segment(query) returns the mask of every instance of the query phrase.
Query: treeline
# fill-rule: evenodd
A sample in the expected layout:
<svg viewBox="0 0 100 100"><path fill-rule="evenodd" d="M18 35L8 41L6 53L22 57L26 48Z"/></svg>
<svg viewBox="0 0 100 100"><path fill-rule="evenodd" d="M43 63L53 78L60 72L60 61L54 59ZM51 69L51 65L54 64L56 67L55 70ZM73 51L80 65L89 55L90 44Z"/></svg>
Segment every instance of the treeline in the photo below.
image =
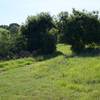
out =
<svg viewBox="0 0 100 100"><path fill-rule="evenodd" d="M48 13L42 13L38 14L35 16L29 16L24 24L20 25L19 25L16 23L12 23L9 25L0 25L0 58L12 58L17 57L26 56L30 54L36 55L41 54L51 54L55 52L56 50L56 44L59 43L65 43L71 45L71 48L74 53L79 53L84 51L85 49L90 48L94 48L100 45L100 24L99 13L98 11L88 12L84 10L82 11L80 11L73 9L73 11L70 15L68 12L62 12L60 13L56 16L52 16Z"/></svg>

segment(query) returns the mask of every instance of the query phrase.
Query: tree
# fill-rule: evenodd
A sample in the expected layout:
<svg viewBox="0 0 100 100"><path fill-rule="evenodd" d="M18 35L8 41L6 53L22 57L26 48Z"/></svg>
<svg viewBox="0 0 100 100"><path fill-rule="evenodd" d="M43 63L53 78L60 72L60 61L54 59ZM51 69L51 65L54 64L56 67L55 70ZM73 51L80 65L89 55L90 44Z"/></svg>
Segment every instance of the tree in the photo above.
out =
<svg viewBox="0 0 100 100"><path fill-rule="evenodd" d="M11 23L9 26L9 31L13 34L18 33L20 25L16 23Z"/></svg>
<svg viewBox="0 0 100 100"><path fill-rule="evenodd" d="M67 32L67 25L69 16L68 12L60 12L58 15L57 19L58 19L56 22L57 29L59 30L58 34L59 32L58 37L58 41L63 43L64 42L66 41L64 34Z"/></svg>
<svg viewBox="0 0 100 100"><path fill-rule="evenodd" d="M35 51L39 53L39 52L42 53L51 53L51 51L54 52L56 47L56 43L53 42L54 36L49 34L50 29L53 27L53 21L51 16L47 13L41 13L36 16L30 16L28 17L26 22L25 25L22 25L21 30L22 33L25 37L27 41L27 47L28 51L33 52ZM51 46L50 47L50 48L47 47ZM53 50L50 50L51 49Z"/></svg>
<svg viewBox="0 0 100 100"><path fill-rule="evenodd" d="M0 29L0 58L8 56L10 47L9 48L10 44L9 42L10 38L10 32L8 30L1 28Z"/></svg>
<svg viewBox="0 0 100 100"><path fill-rule="evenodd" d="M69 17L67 21L66 23L65 21L64 27L66 27L66 29L64 29L64 35L66 42L67 43L71 45L72 46L72 50L77 53L78 53L85 49L86 45L88 45L94 43L100 43L100 23L98 17L98 13L93 13L95 12L89 13L85 11L78 11L74 9L73 8L73 12Z"/></svg>
<svg viewBox="0 0 100 100"><path fill-rule="evenodd" d="M26 43L25 39L21 34L17 33L15 34L17 35L15 35L11 33L10 32L9 30L2 28L0 28L0 59L7 58L12 58L16 56L14 55L19 55L20 52L26 50Z"/></svg>
<svg viewBox="0 0 100 100"><path fill-rule="evenodd" d="M9 28L9 26L7 25L0 25L0 29L1 28L8 30Z"/></svg>

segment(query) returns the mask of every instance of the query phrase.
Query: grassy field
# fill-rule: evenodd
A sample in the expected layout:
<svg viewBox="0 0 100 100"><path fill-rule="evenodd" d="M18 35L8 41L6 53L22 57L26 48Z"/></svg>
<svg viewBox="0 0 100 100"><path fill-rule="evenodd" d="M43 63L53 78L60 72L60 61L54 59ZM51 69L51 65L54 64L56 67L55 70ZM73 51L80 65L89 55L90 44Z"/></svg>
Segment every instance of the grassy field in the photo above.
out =
<svg viewBox="0 0 100 100"><path fill-rule="evenodd" d="M59 44L58 46L57 44L57 48L60 53L57 55L50 57L45 57L45 60L43 60L42 56L35 59L30 57L31 58L26 58L15 60L5 61L1 61L0 64L0 100L100 100L100 57L98 56L90 57L92 56L71 56L70 57L71 53L70 47L63 44Z"/></svg>

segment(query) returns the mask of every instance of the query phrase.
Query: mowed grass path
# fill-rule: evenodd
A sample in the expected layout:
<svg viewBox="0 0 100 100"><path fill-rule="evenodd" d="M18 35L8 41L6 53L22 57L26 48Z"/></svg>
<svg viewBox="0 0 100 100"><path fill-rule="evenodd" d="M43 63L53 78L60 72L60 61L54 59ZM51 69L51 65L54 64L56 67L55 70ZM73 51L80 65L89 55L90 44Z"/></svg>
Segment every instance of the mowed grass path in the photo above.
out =
<svg viewBox="0 0 100 100"><path fill-rule="evenodd" d="M68 57L63 55L59 55L55 57L41 61L37 61L33 58L26 58L15 60L8 61L4 61L0 62L0 100L100 100L100 57L82 57L72 56L74 57L69 56L71 54L71 52L68 46L62 44L58 44L60 45L57 45L58 51L63 52L61 53L66 54L68 55Z"/></svg>

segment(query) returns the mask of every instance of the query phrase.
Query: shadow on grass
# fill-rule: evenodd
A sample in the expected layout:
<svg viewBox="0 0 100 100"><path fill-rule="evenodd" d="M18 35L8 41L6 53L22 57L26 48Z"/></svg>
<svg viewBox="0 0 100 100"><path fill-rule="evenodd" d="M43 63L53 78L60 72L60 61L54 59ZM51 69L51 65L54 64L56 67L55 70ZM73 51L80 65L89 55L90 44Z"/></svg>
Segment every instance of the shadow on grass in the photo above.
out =
<svg viewBox="0 0 100 100"><path fill-rule="evenodd" d="M63 54L65 58L69 58L78 57L99 57L100 55L100 48L94 48L96 49L92 48L88 48L83 51L79 53L72 53L71 55Z"/></svg>
<svg viewBox="0 0 100 100"><path fill-rule="evenodd" d="M57 51L51 54L45 55L38 55L34 57L33 55L33 59L34 58L38 61L42 61L51 59L56 57L60 55L63 55L63 53L59 51Z"/></svg>
<svg viewBox="0 0 100 100"><path fill-rule="evenodd" d="M96 49L92 48L88 48L83 51L79 53L65 54L63 52L59 51L57 51L51 54L42 55L38 55L32 56L32 55L31 53L31 57L35 58L37 62L38 61L43 61L51 59L56 57L62 55L66 58L70 58L79 57L93 57L100 56L100 48L94 48ZM29 57L30 57L30 56L29 55Z"/></svg>
<svg viewBox="0 0 100 100"><path fill-rule="evenodd" d="M31 57L35 59L37 60L35 61L41 61L51 59L60 55L63 55L63 53L59 51L57 51L51 54L46 54L42 55L42 54L37 55L39 54L34 55L34 54L27 52L29 53L25 52L21 54L22 55L18 54L13 56L9 58L5 57L4 58L2 57L1 56L0 61L4 61L13 60L11 59L15 60L18 59Z"/></svg>
<svg viewBox="0 0 100 100"><path fill-rule="evenodd" d="M86 57L91 57L100 56L100 48L88 48L86 49L85 49L83 53L80 53L79 56Z"/></svg>
<svg viewBox="0 0 100 100"><path fill-rule="evenodd" d="M25 55L23 54L25 56L16 56L13 58L6 58L2 59L4 58L0 59L0 61L7 61L13 59L17 59L21 58L32 57L36 59L38 61L42 61L51 59L56 57L62 55L66 58L70 58L79 57L99 57L100 55L100 48L94 48L96 49L92 48L88 48L83 51L79 53L65 54L63 52L59 51L57 51L51 54L45 55L37 55L33 56L33 54L27 54L27 57L25 53Z"/></svg>

